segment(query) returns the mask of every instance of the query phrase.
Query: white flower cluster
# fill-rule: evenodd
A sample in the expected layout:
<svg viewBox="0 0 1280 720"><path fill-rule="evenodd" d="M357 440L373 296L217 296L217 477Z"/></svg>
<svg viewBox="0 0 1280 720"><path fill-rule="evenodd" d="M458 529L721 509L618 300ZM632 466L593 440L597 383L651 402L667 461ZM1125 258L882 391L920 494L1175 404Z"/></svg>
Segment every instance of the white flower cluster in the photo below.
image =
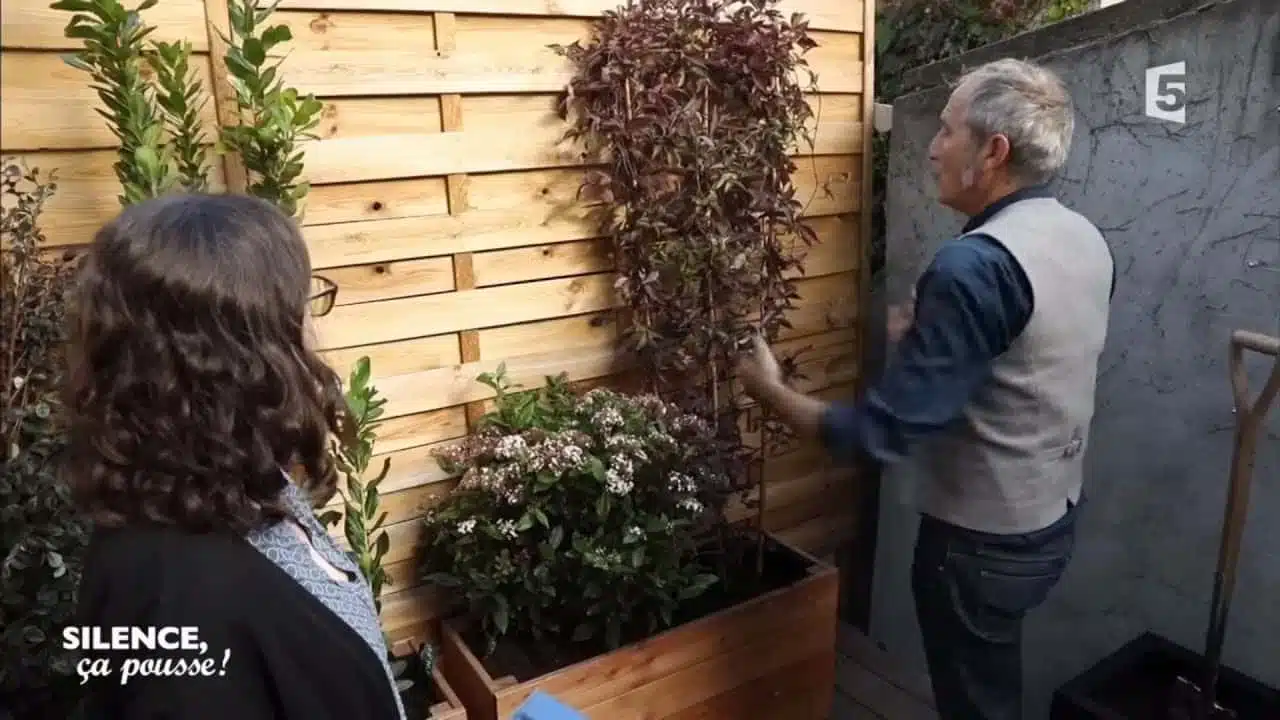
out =
<svg viewBox="0 0 1280 720"><path fill-rule="evenodd" d="M522 459L529 451L529 447L524 437L517 435L509 435L501 438L494 449L494 453L499 459L510 460Z"/></svg>
<svg viewBox="0 0 1280 720"><path fill-rule="evenodd" d="M693 478L686 474L679 472L672 472L668 479L669 485L669 489L678 493L691 493L697 491L697 485Z"/></svg>
<svg viewBox="0 0 1280 720"><path fill-rule="evenodd" d="M594 413L592 417L592 422L596 429L606 432L614 431L622 427L625 423L625 419L620 410L612 406L607 406Z"/></svg>
<svg viewBox="0 0 1280 720"><path fill-rule="evenodd" d="M606 489L612 494L619 496L624 496L630 493L634 486L634 475L635 467L629 456L619 455L612 458L611 465L606 472Z"/></svg>
<svg viewBox="0 0 1280 720"><path fill-rule="evenodd" d="M692 514L697 514L702 512L704 508L701 502L691 497L682 499L678 504L678 507L683 510Z"/></svg>

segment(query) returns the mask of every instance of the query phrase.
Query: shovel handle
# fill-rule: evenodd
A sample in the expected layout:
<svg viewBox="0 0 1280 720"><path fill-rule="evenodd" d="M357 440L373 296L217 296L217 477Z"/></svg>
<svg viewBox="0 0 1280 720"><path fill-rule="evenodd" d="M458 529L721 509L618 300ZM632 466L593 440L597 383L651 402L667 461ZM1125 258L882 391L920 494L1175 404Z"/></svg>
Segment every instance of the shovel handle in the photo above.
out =
<svg viewBox="0 0 1280 720"><path fill-rule="evenodd" d="M1280 389L1280 338L1250 331L1238 330L1233 333L1231 341L1230 371L1236 408L1241 420L1259 420L1266 416L1271 405ZM1244 350L1249 350L1276 358L1270 377L1256 401L1250 402L1247 377L1244 367Z"/></svg>
<svg viewBox="0 0 1280 720"><path fill-rule="evenodd" d="M1238 330L1233 333L1232 340L1233 345L1259 353L1273 356L1280 356L1280 337L1273 337L1250 331Z"/></svg>

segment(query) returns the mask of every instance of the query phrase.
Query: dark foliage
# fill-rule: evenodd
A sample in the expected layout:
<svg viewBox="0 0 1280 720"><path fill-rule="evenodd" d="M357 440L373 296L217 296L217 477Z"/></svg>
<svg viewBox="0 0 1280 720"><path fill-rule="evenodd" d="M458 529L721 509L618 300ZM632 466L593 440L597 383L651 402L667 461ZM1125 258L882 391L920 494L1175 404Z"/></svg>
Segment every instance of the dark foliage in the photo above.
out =
<svg viewBox="0 0 1280 720"><path fill-rule="evenodd" d="M801 15L785 18L770 0L653 0L632 3L603 15L590 42L553 47L572 62L577 72L562 101L562 116L572 121L566 138L583 143L589 157L602 162L602 168L588 173L581 192L598 207L601 233L611 238L617 271L616 288L627 310L627 337L648 388L687 411L716 420L730 457L744 461L732 475L747 480L738 391L730 381L731 365L757 330L772 342L788 324L785 316L798 295L793 280L815 235L802 221L803 206L790 179L796 167L791 156L802 140L813 146L808 124L813 114L800 77L814 81L803 54L816 46ZM772 438L785 431L766 418L765 436Z"/></svg>
<svg viewBox="0 0 1280 720"><path fill-rule="evenodd" d="M0 345L0 431L4 459L0 473L0 685L0 707L8 704L17 717L66 717L75 698L74 656L60 647L61 628L72 619L87 528L74 512L68 489L58 479L57 464L65 445L59 391L64 333L65 293L72 269L69 264L41 253L42 236L38 223L43 207L57 186L19 164L6 159L1 179L3 202L0 230L5 245L0 266L0 309L4 331Z"/></svg>

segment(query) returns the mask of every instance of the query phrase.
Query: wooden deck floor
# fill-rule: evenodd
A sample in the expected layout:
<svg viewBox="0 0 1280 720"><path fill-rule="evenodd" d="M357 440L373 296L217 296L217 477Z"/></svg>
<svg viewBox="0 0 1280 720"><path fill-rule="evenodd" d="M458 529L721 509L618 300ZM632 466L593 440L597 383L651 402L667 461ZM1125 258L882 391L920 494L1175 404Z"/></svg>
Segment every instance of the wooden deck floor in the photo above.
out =
<svg viewBox="0 0 1280 720"><path fill-rule="evenodd" d="M932 706L931 693L927 677L907 670L881 650L867 637L851 626L842 625L840 629L836 692L830 720L937 720L937 715Z"/></svg>

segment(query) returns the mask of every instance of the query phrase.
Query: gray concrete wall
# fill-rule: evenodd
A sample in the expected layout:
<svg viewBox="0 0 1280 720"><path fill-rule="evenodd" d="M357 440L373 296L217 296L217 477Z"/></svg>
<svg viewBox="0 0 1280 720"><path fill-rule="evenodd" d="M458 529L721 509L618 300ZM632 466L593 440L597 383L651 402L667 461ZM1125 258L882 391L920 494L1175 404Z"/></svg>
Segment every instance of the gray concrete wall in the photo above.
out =
<svg viewBox="0 0 1280 720"><path fill-rule="evenodd" d="M1233 415L1226 365L1228 335L1238 327L1280 333L1280 1L1225 0L1186 12L1186 1L1131 0L1075 22L1116 26L1113 13L1132 18L1137 5L1148 8L1147 20L1086 44L1037 56L1064 77L1077 104L1078 125L1068 166L1056 186L1062 200L1102 227L1114 250L1119 273L1107 350L1103 356L1086 491L1091 499L1083 516L1077 557L1052 599L1028 623L1026 652L1030 718L1045 717L1052 689L1147 628L1197 649L1203 647L1232 446ZM1280 686L1280 408L1275 408L1258 459L1238 582L1226 643L1225 662L1274 686ZM926 152L949 90L938 85L895 102L888 201L887 290L891 298L910 285L938 246L959 229L964 219L938 205ZM871 634L893 653L924 667L907 578L917 519L912 505L915 469L908 464L885 472L882 490ZM1145 69L1185 60L1187 101L1185 125L1144 116ZM1022 48L1054 46L1054 28L1023 42ZM943 81L967 61L919 74ZM1260 387L1263 365L1253 363L1253 383Z"/></svg>

